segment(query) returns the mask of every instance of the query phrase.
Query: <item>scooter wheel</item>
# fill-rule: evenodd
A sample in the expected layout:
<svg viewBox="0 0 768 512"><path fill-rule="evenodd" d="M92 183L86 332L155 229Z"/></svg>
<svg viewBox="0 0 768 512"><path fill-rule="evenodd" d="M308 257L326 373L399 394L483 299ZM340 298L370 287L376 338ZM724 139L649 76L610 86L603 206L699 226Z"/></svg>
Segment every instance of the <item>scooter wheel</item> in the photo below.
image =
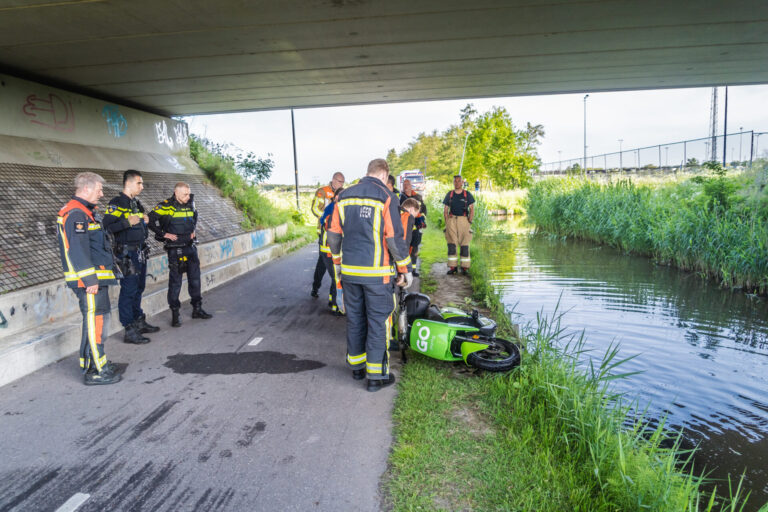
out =
<svg viewBox="0 0 768 512"><path fill-rule="evenodd" d="M512 342L499 338L494 338L491 345L486 349L472 353L467 356L467 363L474 367L485 371L494 372L505 372L513 369L520 364L521 359L519 348Z"/></svg>

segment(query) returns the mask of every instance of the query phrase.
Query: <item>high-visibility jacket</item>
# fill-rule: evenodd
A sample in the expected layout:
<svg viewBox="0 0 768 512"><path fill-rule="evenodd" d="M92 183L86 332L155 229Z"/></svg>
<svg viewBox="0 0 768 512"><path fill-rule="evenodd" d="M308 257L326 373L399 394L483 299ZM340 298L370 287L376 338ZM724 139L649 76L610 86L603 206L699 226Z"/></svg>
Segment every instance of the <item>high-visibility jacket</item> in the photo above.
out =
<svg viewBox="0 0 768 512"><path fill-rule="evenodd" d="M335 193L330 185L326 185L316 191L311 204L311 208L313 215L319 219L323 214L325 208L334 198Z"/></svg>
<svg viewBox="0 0 768 512"><path fill-rule="evenodd" d="M410 253L410 248L412 237L413 231L415 228L414 224L416 219L408 212L404 210L401 210L400 215L404 233L403 237L408 248Z"/></svg>
<svg viewBox="0 0 768 512"><path fill-rule="evenodd" d="M320 219L321 223L321 232L319 242L319 251L325 254L329 257L331 257L331 252L328 246L327 237L332 218L332 212L335 205L334 203L329 203L325 209L323 215Z"/></svg>
<svg viewBox="0 0 768 512"><path fill-rule="evenodd" d="M144 221L145 212L142 204L137 198L132 198L121 192L121 194L112 199L109 203L106 210L103 221L104 229L114 234L116 244L137 248L144 246L148 233L148 229ZM130 224L128 218L135 215L140 218L140 222L132 226Z"/></svg>
<svg viewBox="0 0 768 512"><path fill-rule="evenodd" d="M342 281L361 284L388 284L397 271L403 273L411 271L411 264L406 244L397 201L393 199L388 189L377 179L366 175L359 183L344 190L339 196L328 233L328 244L335 264L341 264Z"/></svg>
<svg viewBox="0 0 768 512"><path fill-rule="evenodd" d="M57 234L63 271L67 286L73 288L85 288L95 285L103 286L116 285L117 281L114 272L114 263L110 242L107 237L100 222L95 219L93 212L95 206L81 198L74 197L58 212L57 223Z"/></svg>
<svg viewBox="0 0 768 512"><path fill-rule="evenodd" d="M171 245L180 246L192 244L191 234L196 230L197 212L194 204L193 195L190 195L190 199L184 204L177 201L174 195L160 203L150 212L148 228L154 233L157 240L164 242L166 246ZM178 240L174 242L170 242L163 237L167 233L178 235Z"/></svg>

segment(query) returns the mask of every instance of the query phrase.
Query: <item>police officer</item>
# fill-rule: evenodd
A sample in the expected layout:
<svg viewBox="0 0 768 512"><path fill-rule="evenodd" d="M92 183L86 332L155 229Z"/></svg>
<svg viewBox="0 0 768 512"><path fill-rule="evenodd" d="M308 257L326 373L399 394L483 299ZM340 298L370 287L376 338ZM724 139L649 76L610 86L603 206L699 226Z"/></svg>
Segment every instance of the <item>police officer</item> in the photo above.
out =
<svg viewBox="0 0 768 512"><path fill-rule="evenodd" d="M464 179L458 175L454 177L454 188L444 198L445 237L447 242L448 252L448 274L456 274L460 259L461 273L467 276L470 265L470 244L472 236L470 229L474 214L474 204L475 200L471 193L464 189ZM457 244L460 249L460 253L457 257Z"/></svg>
<svg viewBox="0 0 768 512"><path fill-rule="evenodd" d="M311 204L311 209L312 213L318 220L317 232L319 245L323 246L322 237L322 231L320 223L320 219L323 215L325 208L333 201L336 190L342 188L345 182L345 176L340 172L335 172L330 183L330 184L320 188L316 191ZM326 271L324 260L325 256L322 251L319 254L314 273L311 295L314 298L319 297L318 291L322 283L323 276Z"/></svg>
<svg viewBox="0 0 768 512"><path fill-rule="evenodd" d="M114 235L113 252L123 275L118 302L119 319L125 330L124 343L143 344L151 340L141 334L158 332L160 328L146 323L146 316L141 307L142 296L146 282L148 248L146 241L148 234L147 224L148 220L143 206L137 197L143 190L143 177L138 170L126 170L123 175L123 191L109 202L104 218L104 228Z"/></svg>
<svg viewBox="0 0 768 512"><path fill-rule="evenodd" d="M75 177L75 193L71 200L58 212L57 231L61 260L67 286L72 289L78 300L83 322L79 358L85 385L100 385L118 383L122 378L116 371L115 365L107 360L103 343L108 335L110 312L111 308L107 287L117 284L110 238L105 232L101 223L93 213L98 201L103 195L103 177L90 172L82 172Z"/></svg>
<svg viewBox="0 0 768 512"><path fill-rule="evenodd" d="M196 230L197 214L189 185L179 181L175 186L173 195L156 206L149 215L149 229L154 232L156 240L163 241L168 257L169 271L169 287L167 297L172 314L171 326L178 328L181 324L179 313L180 305L179 296L182 284L182 274L187 272L188 289L193 309L192 318L209 319L213 316L202 309L200 265L196 247Z"/></svg>
<svg viewBox="0 0 768 512"><path fill-rule="evenodd" d="M344 301L347 317L347 362L353 370L353 378L359 380L368 377L367 391L374 392L394 383L395 377L389 372L389 342L391 334L391 316L396 304L394 289L395 283L408 288L412 282L411 268L397 201L386 186L390 170L385 159L375 159L369 163L367 173L357 184L345 189L339 196L337 205L333 212L327 239L334 260L336 274L340 274L344 290Z"/></svg>

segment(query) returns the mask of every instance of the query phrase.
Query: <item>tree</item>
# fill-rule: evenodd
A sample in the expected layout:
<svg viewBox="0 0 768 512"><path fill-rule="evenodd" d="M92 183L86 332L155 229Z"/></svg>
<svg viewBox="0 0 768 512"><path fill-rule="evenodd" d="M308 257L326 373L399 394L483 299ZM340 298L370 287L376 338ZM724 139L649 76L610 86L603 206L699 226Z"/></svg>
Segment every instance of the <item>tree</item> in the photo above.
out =
<svg viewBox="0 0 768 512"><path fill-rule="evenodd" d="M236 157L235 164L237 171L251 183L258 183L268 180L274 167L274 162L271 158L272 154L268 154L266 159L258 158L254 153L250 152L244 156L240 154Z"/></svg>

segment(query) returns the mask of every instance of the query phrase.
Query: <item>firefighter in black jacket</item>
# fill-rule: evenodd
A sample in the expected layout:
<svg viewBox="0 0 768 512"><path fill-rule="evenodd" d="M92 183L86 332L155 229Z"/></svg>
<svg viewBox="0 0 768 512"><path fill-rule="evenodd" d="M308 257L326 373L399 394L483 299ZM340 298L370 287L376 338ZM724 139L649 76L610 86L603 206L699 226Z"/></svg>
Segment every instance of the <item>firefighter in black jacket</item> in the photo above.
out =
<svg viewBox="0 0 768 512"><path fill-rule="evenodd" d="M79 356L80 366L84 373L84 383L88 385L111 384L121 380L114 364L108 361L104 348L104 342L108 335L110 310L108 287L117 284L114 263L109 238L94 214L95 205L103 195L102 189L104 181L102 177L89 171L75 176L75 196L58 212L57 231L61 261L67 286L71 288L77 297L83 320L82 334Z"/></svg>
<svg viewBox="0 0 768 512"><path fill-rule="evenodd" d="M197 212L194 206L193 196L187 183L180 182L175 185L174 195L160 203L149 214L149 229L154 232L156 240L163 241L168 257L169 269L169 286L167 298L172 314L172 326L178 328L181 324L179 313L180 306L179 295L181 289L183 272L187 273L188 289L193 309L192 318L208 319L213 317L202 309L200 266L196 248L196 232Z"/></svg>
<svg viewBox="0 0 768 512"><path fill-rule="evenodd" d="M143 189L143 179L141 173L135 170L126 170L123 175L123 192L111 200L106 211L103 223L105 229L114 235L113 252L123 275L118 302L119 319L125 330L123 342L137 344L149 343L150 339L141 334L159 332L158 327L148 324L141 306L142 295L146 284L148 248L146 241L148 235L147 220L143 206L137 197Z"/></svg>
<svg viewBox="0 0 768 512"><path fill-rule="evenodd" d="M391 330L391 316L396 306L395 284L406 287L412 283L411 265L399 211L399 203L386 186L389 170L387 162L381 158L369 162L367 174L358 183L346 189L339 195L337 206L334 210L327 238L336 269L335 275L341 275L347 319L347 363L353 370L353 379L368 378L367 391L376 391L396 380L389 370L389 345Z"/></svg>

